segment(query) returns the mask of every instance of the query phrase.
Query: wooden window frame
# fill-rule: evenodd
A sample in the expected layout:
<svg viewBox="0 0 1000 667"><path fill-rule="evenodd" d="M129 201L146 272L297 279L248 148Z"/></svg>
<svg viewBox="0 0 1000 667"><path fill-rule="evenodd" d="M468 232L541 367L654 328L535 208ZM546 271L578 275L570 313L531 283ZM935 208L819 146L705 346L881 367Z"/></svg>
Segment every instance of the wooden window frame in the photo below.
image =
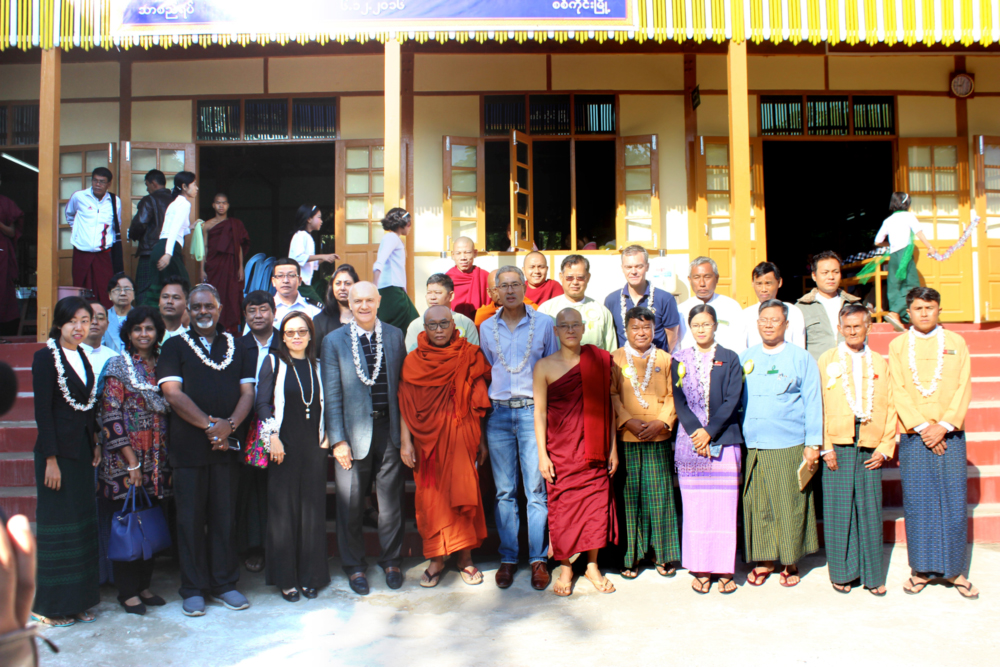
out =
<svg viewBox="0 0 1000 667"><path fill-rule="evenodd" d="M996 168L1000 165L987 165L985 159L985 145L1000 147L1000 136L974 135L973 142L975 185L974 189L975 209L981 219L980 228L976 231L978 244L980 283L980 308L981 318L985 321L1000 321L1000 287L995 291L994 287L1000 285L1000 238L989 238L987 234L988 230L988 194L1000 195L1000 189L987 189L985 168ZM997 299L992 298L991 292L996 291Z"/></svg>
<svg viewBox="0 0 1000 667"><path fill-rule="evenodd" d="M451 252L455 240L453 225L453 196L476 196L476 249L484 253L486 246L485 210L485 143L483 138L447 135L442 138L443 172L442 182L444 247L446 252ZM453 145L475 146L477 150L476 168L457 168L462 171L475 171L477 175L476 192L453 191L451 186L454 167L452 163L452 149ZM461 219L471 221L470 217Z"/></svg>
<svg viewBox="0 0 1000 667"><path fill-rule="evenodd" d="M533 212L534 202L533 177L533 138L526 133L512 130L510 138L510 161L509 165L510 173L510 239L511 247L532 252L534 246L534 216ZM527 198L526 213L518 213L518 198L524 194ZM518 145L527 145L527 157L525 161L521 161L518 157ZM518 168L525 168L529 185L525 186L520 183ZM520 220L524 220L524 235L520 236L519 225ZM571 206L575 211L575 202L571 202Z"/></svg>
<svg viewBox="0 0 1000 667"><path fill-rule="evenodd" d="M61 183L63 178L80 178L80 186L75 192L87 189L90 185L89 179L92 172L86 169L86 153L100 150L108 150L108 168L112 171L113 179L108 191L120 196L115 190L115 183L118 183L120 189L119 171L115 156L118 146L117 142L99 142L101 143L67 145L59 147L60 162L57 166L59 172L56 176L58 182L56 207L57 217L56 250L59 263L60 284L72 285L71 265L73 253L72 243L67 249L61 246L61 235L68 230L71 234L72 227L65 223L64 208L70 199L61 197ZM62 154L81 153L81 172L63 173L61 169ZM120 228L124 247L126 228L126 208L122 205Z"/></svg>
<svg viewBox="0 0 1000 667"><path fill-rule="evenodd" d="M233 95L201 96L192 98L192 136L196 145L214 146L219 145L263 145L313 143L329 143L341 140L341 122L342 96L335 93L302 93L275 95L264 94L254 95ZM213 100L226 101L238 100L240 105L240 122L239 139L226 141L204 140L198 139L198 102ZM335 128L335 136L326 138L292 138L294 118L294 100L308 98L326 98L334 100ZM287 105L287 128L285 137L271 140L245 140L246 104L247 100L253 101L262 100L285 100Z"/></svg>
<svg viewBox="0 0 1000 667"><path fill-rule="evenodd" d="M373 240L372 227L376 222L375 218L368 217L368 244L347 244L347 222L360 222L359 218L348 220L346 215L347 189L347 173L352 172L360 172L360 169L348 169L346 156L348 148L365 147L369 149L369 165L367 169L369 176L369 190L367 194L369 203L369 217L372 213L372 200L378 193L372 192L372 173L379 170L371 166L371 148L379 146L384 147L384 141L379 139L336 140L335 195L335 235L338 253L342 258L340 263L349 263L355 266L362 280L369 280L371 276L365 274L371 269L380 241ZM366 253L371 261L366 260L365 264L360 266L348 259L348 246L353 248L350 254ZM384 207L384 179L382 195ZM383 161L383 177L385 168Z"/></svg>
<svg viewBox="0 0 1000 667"><path fill-rule="evenodd" d="M877 94L878 90L862 94L847 93L849 127L847 135L811 134L809 128L808 97L844 97L844 94L831 91L788 92L782 91L768 91L756 94L757 118L757 136L768 141L868 141L895 140L899 135L899 113L898 94ZM763 97L789 97L802 95L803 134L797 135L785 134L763 135ZM854 97L893 97L893 134L865 135L855 135Z"/></svg>
<svg viewBox="0 0 1000 667"><path fill-rule="evenodd" d="M660 204L658 191L659 175L658 152L658 134L646 134L644 135L618 136L616 140L616 199L617 203L616 226L616 243L619 251L629 245L638 245L649 250L657 250L661 247L659 241L661 233ZM640 169L645 166L628 167L625 162L625 145L639 143L649 143L651 148L650 161L650 188L646 190L626 190L626 172L631 169ZM627 206L627 196L632 193L650 196L651 241L633 241L628 239Z"/></svg>

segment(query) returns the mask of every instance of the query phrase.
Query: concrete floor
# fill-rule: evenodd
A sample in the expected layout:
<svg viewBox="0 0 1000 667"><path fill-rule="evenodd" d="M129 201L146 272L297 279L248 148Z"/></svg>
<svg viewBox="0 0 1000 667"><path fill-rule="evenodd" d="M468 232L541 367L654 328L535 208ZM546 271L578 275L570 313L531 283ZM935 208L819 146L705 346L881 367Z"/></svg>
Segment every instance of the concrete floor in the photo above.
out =
<svg viewBox="0 0 1000 667"><path fill-rule="evenodd" d="M512 588L501 592L492 582L497 563L484 563L485 584L469 588L452 569L436 589L422 589L416 584L426 562L406 562L406 582L400 591L390 591L376 566L369 570L373 592L364 599L352 594L337 562L330 562L334 581L317 599L288 604L257 575L243 574L241 587L253 604L247 611L233 612L211 602L205 617L188 618L181 615L176 569L162 567L152 587L170 600L166 607L154 608L143 618L125 614L118 606L113 588L104 589L96 623L46 631L62 650L58 656L43 652L44 667L201 665L254 667L348 665L431 665L438 667L477 665L721 665L903 665L996 665L1000 646L1000 596L994 583L1000 575L1000 545L977 545L971 550L971 578L983 592L979 601L963 600L954 589L932 585L917 596L905 596L900 588L909 573L905 546L886 547L889 595L879 600L861 589L842 596L831 589L822 554L805 560L801 585L785 590L774 576L759 590L745 585L746 566L737 573L738 592L730 596L693 594L686 571L669 580L650 570L631 582L609 574L618 591L602 597L586 580L580 580L572 597L565 599L531 590L527 570L520 570Z"/></svg>

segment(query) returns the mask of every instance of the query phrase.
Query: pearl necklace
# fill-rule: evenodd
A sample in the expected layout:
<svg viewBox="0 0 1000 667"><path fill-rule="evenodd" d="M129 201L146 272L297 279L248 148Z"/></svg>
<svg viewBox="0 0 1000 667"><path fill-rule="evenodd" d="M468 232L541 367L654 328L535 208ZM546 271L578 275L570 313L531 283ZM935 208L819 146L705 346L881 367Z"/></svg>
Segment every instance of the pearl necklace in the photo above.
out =
<svg viewBox="0 0 1000 667"><path fill-rule="evenodd" d="M939 380L942 378L942 373L944 364L945 336L943 328L938 325L937 330L938 347L937 356L937 363L933 378L929 388L925 389L921 384L917 367L915 347L916 337L913 327L908 331L909 357L909 364L913 381L917 389L923 397L927 398L934 394L937 389Z"/></svg>
<svg viewBox="0 0 1000 667"><path fill-rule="evenodd" d="M353 359L357 375L363 384L369 387L374 386L380 373L383 355L382 334L381 322L376 320L375 328L376 348L376 355L373 376L368 380L366 369L362 367L359 351L359 337L361 330L355 321L350 322L350 334L352 342L352 349Z"/></svg>
<svg viewBox="0 0 1000 667"><path fill-rule="evenodd" d="M292 368L299 386L301 399L305 407L305 419L310 420L310 407L315 397L314 386L314 379L312 365L309 363L310 393L310 397L308 402L305 400L304 389L293 360L293 364L290 364Z"/></svg>
<svg viewBox="0 0 1000 667"><path fill-rule="evenodd" d="M67 384L65 367L63 366L59 350L54 339L50 338L45 344L52 352L57 373L57 383L66 402L76 411L85 412L93 409L96 403L97 385L96 378L93 384L89 398L88 403L84 405L77 402L73 399L69 391Z"/></svg>
<svg viewBox="0 0 1000 667"><path fill-rule="evenodd" d="M634 361L634 357L641 358L643 355L634 350L630 344L626 343L626 356L628 364L628 370L626 374L632 385L633 392L640 405L645 409L649 409L649 403L643 398L642 393L646 391L651 380L652 372L655 362L656 349L655 345L651 345L646 357L646 367L643 381L640 385L636 383L637 375L637 371Z"/></svg>
<svg viewBox="0 0 1000 667"><path fill-rule="evenodd" d="M869 383L867 395L867 409L862 412L862 386L857 387L853 397L849 387L850 379L853 375L853 368L854 360L852 355L850 369L847 363L847 344L841 343L838 347L838 354L842 371L842 384L846 399L855 416L863 422L867 422L871 420L873 412L874 390L874 373L871 349L866 345L863 352L863 357L866 367Z"/></svg>
<svg viewBox="0 0 1000 667"><path fill-rule="evenodd" d="M623 331L625 326L626 304L626 295L628 291L628 285L626 285L620 296L621 316ZM648 283L649 289L649 298L647 308L655 314L654 299L655 293L655 289L652 285Z"/></svg>
<svg viewBox="0 0 1000 667"><path fill-rule="evenodd" d="M693 348L693 353L696 372L703 396L706 416L706 424L709 417L710 387L710 373L714 363L717 347L714 342L708 353L704 355L701 354L697 348ZM708 371L704 372L703 360L703 355L708 360Z"/></svg>
<svg viewBox="0 0 1000 667"><path fill-rule="evenodd" d="M526 365L530 356L533 337L535 326L535 317L531 316L527 311L527 306L525 316L529 318L529 331L524 356L519 364L516 368L511 368L508 364L504 356L499 336L499 329L503 309L498 310L495 316L495 320L493 331L493 335L499 359L502 366L509 374L513 375L522 371ZM511 332L512 342L516 342L515 333Z"/></svg>
<svg viewBox="0 0 1000 667"><path fill-rule="evenodd" d="M203 364L217 371L225 370L232 363L235 347L233 337L230 333L224 333L223 335L227 343L227 352L223 362L219 363L214 362L205 355L200 346L196 344L186 331L178 335L183 339L199 358Z"/></svg>
<svg viewBox="0 0 1000 667"><path fill-rule="evenodd" d="M140 381L137 376L136 370L130 354L122 351L121 355L124 359L125 364L130 382L137 391L150 391L158 394L160 390L159 386L149 384L144 381Z"/></svg>

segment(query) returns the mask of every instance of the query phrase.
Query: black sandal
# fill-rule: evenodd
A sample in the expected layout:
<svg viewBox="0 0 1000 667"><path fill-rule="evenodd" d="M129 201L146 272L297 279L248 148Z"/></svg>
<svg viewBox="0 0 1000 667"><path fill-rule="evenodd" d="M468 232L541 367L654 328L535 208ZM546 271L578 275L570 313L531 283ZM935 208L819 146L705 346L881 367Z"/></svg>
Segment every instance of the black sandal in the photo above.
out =
<svg viewBox="0 0 1000 667"><path fill-rule="evenodd" d="M837 584L831 583L831 585L836 592L841 594L845 594L845 595L850 593L852 589L851 584ZM839 585L843 588L838 588Z"/></svg>
<svg viewBox="0 0 1000 667"><path fill-rule="evenodd" d="M910 588L903 587L904 593L911 595L916 595L920 593L929 583L929 581L919 582L914 581L914 578L911 576L908 581Z"/></svg>
<svg viewBox="0 0 1000 667"><path fill-rule="evenodd" d="M707 577L695 577L694 582L697 586L692 585L692 590L701 595L705 595L709 593L711 589L711 576Z"/></svg>
<svg viewBox="0 0 1000 667"><path fill-rule="evenodd" d="M979 593L972 593L971 590L973 585L971 581L966 580L966 584L953 583L953 586L957 589L962 597L969 600L975 600L979 599ZM963 588L966 592L963 592Z"/></svg>
<svg viewBox="0 0 1000 667"><path fill-rule="evenodd" d="M879 592L877 587L875 588L867 588L868 592L876 597L883 597L887 594L887 589Z"/></svg>

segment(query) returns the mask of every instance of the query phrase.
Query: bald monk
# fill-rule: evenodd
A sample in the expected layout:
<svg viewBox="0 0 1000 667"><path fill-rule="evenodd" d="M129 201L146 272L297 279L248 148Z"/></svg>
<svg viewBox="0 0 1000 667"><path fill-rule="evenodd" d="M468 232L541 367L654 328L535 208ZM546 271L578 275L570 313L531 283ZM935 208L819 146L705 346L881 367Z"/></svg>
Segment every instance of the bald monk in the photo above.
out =
<svg viewBox="0 0 1000 667"><path fill-rule="evenodd" d="M562 566L552 591L558 596L570 596L573 586L573 574L570 558L579 552L587 555L586 577L601 594L614 592L615 588L599 569L597 563L598 550L617 541L617 523L615 517L611 479L619 465L613 431L614 422L610 398L611 354L593 345L581 345L584 328L581 313L568 307L556 316L555 330L561 345L560 350L538 362L533 374L534 419L540 471L547 483L549 532L553 556Z"/></svg>
<svg viewBox="0 0 1000 667"><path fill-rule="evenodd" d="M400 456L404 464L413 469L416 483L415 505L418 529L423 541L423 554L431 560L419 583L424 587L434 587L439 583L446 556L458 552L458 571L467 585L482 584L483 575L472 563L471 550L479 547L487 535L477 468L485 463L488 451L480 423L491 406L487 390L491 370L480 348L458 335L450 308L441 305L428 308L423 317L424 332L419 334L417 348L404 360L398 397L402 419Z"/></svg>
<svg viewBox="0 0 1000 667"><path fill-rule="evenodd" d="M487 272L481 268L474 265L474 261L477 255L477 250L473 241L467 237L461 237L455 240L452 250L452 258L456 265L447 271L447 275L452 279L454 286L453 310L471 319L475 319L477 310L491 301L487 291Z"/></svg>
<svg viewBox="0 0 1000 667"><path fill-rule="evenodd" d="M523 269L526 280L526 298L531 300L540 305L553 298L565 294L562 285L557 281L548 279L548 266L546 256L540 252L533 251L526 256L523 263Z"/></svg>
<svg viewBox="0 0 1000 667"><path fill-rule="evenodd" d="M484 322L494 315L500 307L500 294L495 281L497 271L495 270L488 273L488 294L491 301L478 309L475 314L474 322L477 328ZM537 303L526 297L523 301L524 305L529 306L536 310L538 309ZM455 307L455 302L453 299L452 306L456 312L460 312Z"/></svg>

